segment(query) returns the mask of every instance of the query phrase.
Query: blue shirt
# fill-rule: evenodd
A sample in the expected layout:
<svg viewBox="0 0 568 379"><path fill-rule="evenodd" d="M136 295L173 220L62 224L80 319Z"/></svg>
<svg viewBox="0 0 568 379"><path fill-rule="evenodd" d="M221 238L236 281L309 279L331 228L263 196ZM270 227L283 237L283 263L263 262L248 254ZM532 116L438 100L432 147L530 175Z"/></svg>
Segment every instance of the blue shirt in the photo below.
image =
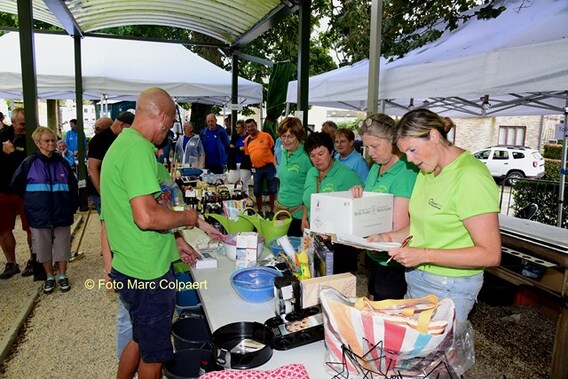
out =
<svg viewBox="0 0 568 379"><path fill-rule="evenodd" d="M347 157L343 159L337 152L335 155L335 159L342 163L356 172L362 182L365 182L369 173L369 168L367 163L364 159L361 154L360 154L354 149Z"/></svg>
<svg viewBox="0 0 568 379"><path fill-rule="evenodd" d="M75 166L75 158L72 152L68 149L67 149L64 156L63 157L69 164L71 168L74 168ZM61 155L60 151L57 150L54 152Z"/></svg>
<svg viewBox="0 0 568 379"><path fill-rule="evenodd" d="M67 146L68 147L66 148L74 154L78 151L78 132L72 129L67 132L66 131L65 140ZM85 150L87 146L87 140L85 136L84 144Z"/></svg>

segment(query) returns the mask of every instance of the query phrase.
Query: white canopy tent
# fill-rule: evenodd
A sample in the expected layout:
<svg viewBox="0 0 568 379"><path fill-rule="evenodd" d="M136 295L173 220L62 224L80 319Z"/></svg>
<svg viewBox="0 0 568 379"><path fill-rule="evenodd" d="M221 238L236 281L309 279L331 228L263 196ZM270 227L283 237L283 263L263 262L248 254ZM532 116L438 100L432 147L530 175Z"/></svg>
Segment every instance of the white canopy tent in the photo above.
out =
<svg viewBox="0 0 568 379"><path fill-rule="evenodd" d="M452 31L447 31L437 40L410 52L404 57L388 63L382 58L380 65L379 97L384 103L386 114L401 115L413 106L424 106L444 115L456 117L511 115L563 114L568 100L568 2L564 0L505 0L494 5L505 5L507 9L495 19L483 20L473 18ZM368 78L368 60L309 78L309 104L362 110L366 110ZM297 82L289 82L287 102L295 103L297 94Z"/></svg>
<svg viewBox="0 0 568 379"><path fill-rule="evenodd" d="M181 44L86 37L81 42L84 99L100 100L103 95L110 100L135 100L144 89L155 86L163 88L178 101L225 105L231 103L231 73L226 71L191 52ZM35 34L35 51L38 97L49 99L75 99L74 46L73 38L67 35ZM22 84L19 39L18 33L12 32L0 37L0 51L11 52L10 59L0 59L0 98L22 98ZM238 84L239 104L252 104L262 102L262 85L239 77Z"/></svg>

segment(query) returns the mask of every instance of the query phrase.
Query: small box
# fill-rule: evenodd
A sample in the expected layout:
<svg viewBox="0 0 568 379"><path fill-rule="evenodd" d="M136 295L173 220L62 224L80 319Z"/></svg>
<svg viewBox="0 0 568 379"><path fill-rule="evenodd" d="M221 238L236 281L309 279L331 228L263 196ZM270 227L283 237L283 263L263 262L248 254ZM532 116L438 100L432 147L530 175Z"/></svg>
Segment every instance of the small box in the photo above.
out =
<svg viewBox="0 0 568 379"><path fill-rule="evenodd" d="M356 297L356 277L350 273L343 273L334 275L319 277L300 281L302 296L302 308L307 308L316 305L320 303L319 296L321 289L330 287L337 290L346 297Z"/></svg>
<svg viewBox="0 0 568 379"><path fill-rule="evenodd" d="M198 259L196 260L195 267L197 269L213 268L217 268L217 260L212 254L213 250L211 249L204 249L206 250L197 251L198 255Z"/></svg>
<svg viewBox="0 0 568 379"><path fill-rule="evenodd" d="M392 231L393 207L393 195L384 193L364 192L362 198L354 198L349 190L344 192L318 193L311 195L310 228L312 232L323 233L329 233L354 235L364 237L378 233Z"/></svg>
<svg viewBox="0 0 568 379"><path fill-rule="evenodd" d="M236 268L242 268L255 266L257 261L258 245L258 234L255 232L240 232L236 237L236 260L235 264Z"/></svg>
<svg viewBox="0 0 568 379"><path fill-rule="evenodd" d="M318 235L314 235L313 242L314 251L313 260L313 277L331 275L337 270L335 268L334 253L330 244L328 240L326 240Z"/></svg>

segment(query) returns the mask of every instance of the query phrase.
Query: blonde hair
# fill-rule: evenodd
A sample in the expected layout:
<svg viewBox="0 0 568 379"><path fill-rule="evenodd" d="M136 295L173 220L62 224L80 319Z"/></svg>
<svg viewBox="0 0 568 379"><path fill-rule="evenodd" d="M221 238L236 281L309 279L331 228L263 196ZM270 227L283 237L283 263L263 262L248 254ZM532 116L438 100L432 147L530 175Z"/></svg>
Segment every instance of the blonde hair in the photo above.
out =
<svg viewBox="0 0 568 379"><path fill-rule="evenodd" d="M389 140L394 141L396 123L391 117L385 114L379 113L372 113L367 116L360 124L358 132L361 137L366 134L380 138L384 138Z"/></svg>
<svg viewBox="0 0 568 379"><path fill-rule="evenodd" d="M53 137L57 138L54 132L50 129L46 127L41 126L36 128L32 134L32 138L34 142L39 143L43 135L48 134L52 135Z"/></svg>
<svg viewBox="0 0 568 379"><path fill-rule="evenodd" d="M451 119L447 117L442 117L432 111L425 109L416 109L406 113L399 121L396 127L396 140L407 137L428 139L430 136L430 131L433 129L437 130L440 135L445 142L451 145L451 143L446 139L449 132L455 125Z"/></svg>

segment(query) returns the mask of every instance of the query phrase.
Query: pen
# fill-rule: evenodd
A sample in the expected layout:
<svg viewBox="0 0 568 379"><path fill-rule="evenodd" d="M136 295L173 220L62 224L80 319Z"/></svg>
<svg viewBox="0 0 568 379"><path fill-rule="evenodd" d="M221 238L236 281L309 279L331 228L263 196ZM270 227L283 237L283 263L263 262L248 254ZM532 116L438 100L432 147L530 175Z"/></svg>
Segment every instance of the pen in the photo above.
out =
<svg viewBox="0 0 568 379"><path fill-rule="evenodd" d="M400 248L402 248L408 245L408 243L412 240L413 236L411 235L409 235L406 239L405 238L401 244ZM394 257L395 256L391 256L386 262L388 264Z"/></svg>

